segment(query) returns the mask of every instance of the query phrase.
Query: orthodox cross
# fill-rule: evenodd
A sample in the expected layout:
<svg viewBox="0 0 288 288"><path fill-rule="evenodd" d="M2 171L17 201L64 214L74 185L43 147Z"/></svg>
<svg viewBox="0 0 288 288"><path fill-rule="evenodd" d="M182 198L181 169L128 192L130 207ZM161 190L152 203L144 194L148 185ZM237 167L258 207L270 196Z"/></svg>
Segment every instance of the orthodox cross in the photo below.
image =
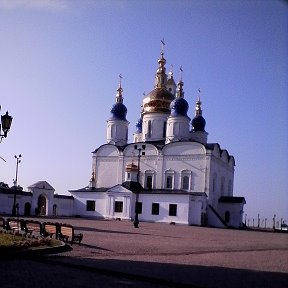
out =
<svg viewBox="0 0 288 288"><path fill-rule="evenodd" d="M122 81L122 77L123 78L121 74L119 74L119 86L121 87L122 82L121 84Z"/></svg>
<svg viewBox="0 0 288 288"><path fill-rule="evenodd" d="M164 37L161 41L161 52L164 53L164 45L165 47Z"/></svg>
<svg viewBox="0 0 288 288"><path fill-rule="evenodd" d="M182 82L183 70L182 66L180 66L180 67L180 79Z"/></svg>

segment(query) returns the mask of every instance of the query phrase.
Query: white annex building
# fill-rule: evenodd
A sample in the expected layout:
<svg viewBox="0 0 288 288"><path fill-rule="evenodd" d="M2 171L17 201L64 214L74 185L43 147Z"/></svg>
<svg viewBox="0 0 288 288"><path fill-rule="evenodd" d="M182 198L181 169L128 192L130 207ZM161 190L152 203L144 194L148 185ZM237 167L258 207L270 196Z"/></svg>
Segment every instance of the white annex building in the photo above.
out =
<svg viewBox="0 0 288 288"><path fill-rule="evenodd" d="M164 53L162 49L155 77L155 84L153 90L144 97L141 104L141 115L137 122L132 144L128 142L128 129L129 123L126 118L127 109L123 102L123 90L121 86L121 77L116 97L116 101L111 110L111 116L107 121L106 143L97 148L92 154L92 176L88 187L76 190L70 190L71 196L56 195L53 188L46 181L41 181L29 187L29 192L18 191L23 194L28 193L19 208L25 215L25 205L30 207L32 215L37 208L37 213L43 215L61 215L133 220L157 222L178 223L192 225L207 225L217 227L241 227L245 199L241 197L233 197L233 186L235 161L233 156L221 148L218 143L208 143L207 138L208 134L205 130L205 120L202 115L201 102L199 97L197 101L192 121L187 114L189 106L184 97L183 83L182 79L176 84L173 78L173 73L166 74ZM11 209L13 195L10 191L9 209ZM0 189L0 199L3 198L3 189ZM0 200L0 213L5 213L2 208Z"/></svg>

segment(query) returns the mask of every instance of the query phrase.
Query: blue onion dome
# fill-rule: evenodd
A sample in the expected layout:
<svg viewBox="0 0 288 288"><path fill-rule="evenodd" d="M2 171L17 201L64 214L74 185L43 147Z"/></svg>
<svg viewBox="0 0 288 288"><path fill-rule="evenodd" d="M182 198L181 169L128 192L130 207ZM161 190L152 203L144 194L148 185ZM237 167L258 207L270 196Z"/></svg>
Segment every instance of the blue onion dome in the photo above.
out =
<svg viewBox="0 0 288 288"><path fill-rule="evenodd" d="M189 105L185 99L183 98L176 98L176 99L172 101L170 106L171 112L171 116L187 116L188 108L189 110Z"/></svg>
<svg viewBox="0 0 288 288"><path fill-rule="evenodd" d="M205 132L205 128L206 122L203 116L202 117L202 112L201 105L202 103L199 96L197 102L196 100L195 116L192 121L191 123L193 127L193 131L197 132L198 131Z"/></svg>
<svg viewBox="0 0 288 288"><path fill-rule="evenodd" d="M112 106L111 113L112 114L110 119L113 120L122 120L127 121L126 117L127 113L127 109L125 105L124 104L120 102L121 103L116 103Z"/></svg>
<svg viewBox="0 0 288 288"><path fill-rule="evenodd" d="M123 103L123 95L122 97L123 90L121 85L121 81L122 77L120 73L119 77L120 81L119 82L119 87L117 88L117 92L115 101L116 103L112 106L111 113L112 114L110 120L122 120L127 121L126 117L127 113L127 109L125 105Z"/></svg>
<svg viewBox="0 0 288 288"><path fill-rule="evenodd" d="M195 116L192 121L193 131L197 132L198 131L204 132L205 130L206 121L200 114L199 116Z"/></svg>
<svg viewBox="0 0 288 288"><path fill-rule="evenodd" d="M141 116L136 123L136 133L142 133L142 127L143 121Z"/></svg>

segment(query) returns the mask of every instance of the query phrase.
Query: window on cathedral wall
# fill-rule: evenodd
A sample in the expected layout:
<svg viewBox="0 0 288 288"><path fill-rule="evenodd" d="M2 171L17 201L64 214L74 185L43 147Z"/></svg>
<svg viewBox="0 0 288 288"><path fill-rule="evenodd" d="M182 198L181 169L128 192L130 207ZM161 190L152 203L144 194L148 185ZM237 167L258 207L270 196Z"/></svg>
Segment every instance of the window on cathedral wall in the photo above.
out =
<svg viewBox="0 0 288 288"><path fill-rule="evenodd" d="M167 176L166 179L166 188L171 189L172 187L172 180L173 180L172 176Z"/></svg>
<svg viewBox="0 0 288 288"><path fill-rule="evenodd" d="M147 189L151 190L152 189L153 177L150 175L149 174L146 178L146 185Z"/></svg>
<svg viewBox="0 0 288 288"><path fill-rule="evenodd" d="M182 183L182 189L185 190L189 190L189 186L190 180L189 176L185 175L187 176L183 176Z"/></svg>
<svg viewBox="0 0 288 288"><path fill-rule="evenodd" d="M144 186L145 188L150 190L153 189L155 177L155 171L147 170L145 171L144 182Z"/></svg>
<svg viewBox="0 0 288 288"><path fill-rule="evenodd" d="M169 204L169 216L177 216L177 204Z"/></svg>
<svg viewBox="0 0 288 288"><path fill-rule="evenodd" d="M169 169L165 173L165 177L164 188L169 189L173 189L174 187L174 177L175 177L174 173L175 173L174 171Z"/></svg>
<svg viewBox="0 0 288 288"><path fill-rule="evenodd" d="M151 214L154 215L159 215L159 205L160 207L159 203L152 203L152 209Z"/></svg>
<svg viewBox="0 0 288 288"><path fill-rule="evenodd" d="M151 137L151 133L152 127L151 120L148 121L148 126L147 137Z"/></svg>
<svg viewBox="0 0 288 288"><path fill-rule="evenodd" d="M181 173L181 189L186 190L191 190L192 188L191 184L192 180L192 171L188 170L183 170Z"/></svg>

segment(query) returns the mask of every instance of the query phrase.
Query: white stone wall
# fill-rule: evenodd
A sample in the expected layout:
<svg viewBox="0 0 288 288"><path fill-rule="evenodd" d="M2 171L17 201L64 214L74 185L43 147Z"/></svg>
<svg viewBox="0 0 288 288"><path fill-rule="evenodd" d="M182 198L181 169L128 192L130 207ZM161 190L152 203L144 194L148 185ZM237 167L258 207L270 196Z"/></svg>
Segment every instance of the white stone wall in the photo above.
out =
<svg viewBox="0 0 288 288"><path fill-rule="evenodd" d="M227 227L221 222L221 221L215 214L211 209L212 208L208 207L207 210L208 226L214 227L225 228Z"/></svg>
<svg viewBox="0 0 288 288"><path fill-rule="evenodd" d="M4 214L11 215L14 201L14 195L9 193L0 193L0 214ZM19 215L24 215L24 211L25 203L31 203L31 202L32 199L30 195L16 195L16 205L18 202L19 206ZM31 213L34 214L34 211L31 210Z"/></svg>
<svg viewBox="0 0 288 288"><path fill-rule="evenodd" d="M237 227L237 228L242 226L243 222L243 203L219 203L219 213L224 220L225 218L225 212L228 211L229 211L230 216L230 220L227 224L229 225L227 226Z"/></svg>
<svg viewBox="0 0 288 288"><path fill-rule="evenodd" d="M155 189L165 189L165 176L168 170L174 174L173 189L181 189L181 172L184 170L191 171L192 175L191 181L191 191L202 192L206 192L206 173L207 169L206 150L203 145L195 142L176 142L166 145L163 150L158 151L154 145L146 144L145 152L145 156L141 156L140 161L140 184L145 187L145 171L149 171L154 172L154 178ZM114 145L105 145L99 148L97 152L94 154L93 165L96 171L96 188L109 187L125 182L125 167L133 162L138 166L138 151L134 150L134 143L127 146L123 152L119 151Z"/></svg>
<svg viewBox="0 0 288 288"><path fill-rule="evenodd" d="M204 215L207 213L207 200L205 196L192 196L190 197L189 210L189 224L192 225L197 225L199 226L205 224L201 222L205 220L204 219L202 220L202 214L204 218Z"/></svg>
<svg viewBox="0 0 288 288"><path fill-rule="evenodd" d="M163 149L163 157L162 178L161 188L165 188L165 171L174 171L174 189L181 189L181 171L187 170L192 172L192 179L191 192L205 192L205 185L206 165L207 167L206 158L206 151L205 147L201 144L193 142L176 142L166 145Z"/></svg>
<svg viewBox="0 0 288 288"><path fill-rule="evenodd" d="M189 195L184 195L152 194L139 194L139 202L142 202L142 214L139 214L139 221L163 222L168 223L172 222L184 224L188 224L189 204ZM177 204L177 216L169 216L169 204ZM159 203L160 208L159 209L159 215L152 215L152 203Z"/></svg>
<svg viewBox="0 0 288 288"><path fill-rule="evenodd" d="M74 202L74 210L73 214L76 215L87 217L94 217L101 218L105 217L106 213L106 204L107 198L106 193L102 192L73 192ZM87 200L95 201L95 211L87 211Z"/></svg>
<svg viewBox="0 0 288 288"><path fill-rule="evenodd" d="M218 201L221 196L233 196L234 169L234 161L232 157L233 162L228 160L228 153L224 150L220 155L220 150L218 149L218 145L216 145L214 151L212 152L211 159L208 176L208 180L207 187L209 187L207 192L209 200L209 204L213 206L216 210L218 206Z"/></svg>
<svg viewBox="0 0 288 288"><path fill-rule="evenodd" d="M52 206L52 215L55 216L74 216L74 199L70 198L59 198L55 197L54 200L54 205L56 205L56 210L54 211ZM51 216L50 214L49 216Z"/></svg>

